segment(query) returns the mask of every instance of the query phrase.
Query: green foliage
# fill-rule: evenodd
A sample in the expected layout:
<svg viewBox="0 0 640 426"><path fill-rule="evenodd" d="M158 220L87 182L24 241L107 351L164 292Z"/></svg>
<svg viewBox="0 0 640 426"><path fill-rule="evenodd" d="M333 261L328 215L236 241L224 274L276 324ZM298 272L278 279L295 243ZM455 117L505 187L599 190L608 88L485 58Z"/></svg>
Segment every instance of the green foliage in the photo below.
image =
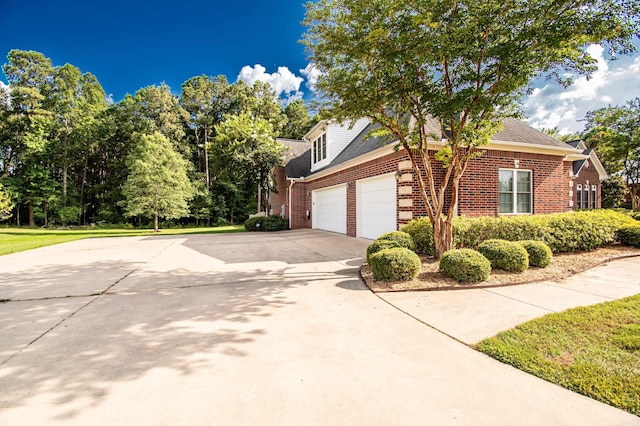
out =
<svg viewBox="0 0 640 426"><path fill-rule="evenodd" d="M373 274L376 279L382 281L401 281L410 280L416 277L419 273L421 269L421 261L417 254L408 249L400 247L383 249L371 255L369 263Z"/></svg>
<svg viewBox="0 0 640 426"><path fill-rule="evenodd" d="M433 235L433 227L428 217L424 217L416 219L410 221L401 228L402 231L408 233L412 238L415 244L415 249L416 253L431 256L435 255L435 251Z"/></svg>
<svg viewBox="0 0 640 426"><path fill-rule="evenodd" d="M635 220L640 221L640 212L636 212L632 214L632 218Z"/></svg>
<svg viewBox="0 0 640 426"><path fill-rule="evenodd" d="M443 273L459 282L464 283L478 282L485 281L489 277L491 270L491 264L487 258L477 251L470 249L453 249L444 253L440 259L439 268Z"/></svg>
<svg viewBox="0 0 640 426"><path fill-rule="evenodd" d="M640 382L635 372L640 371L640 358L638 354L640 330L640 294L621 300L554 313L520 325L477 344L476 349L498 360L541 378L597 400L627 411L635 415L640 415Z"/></svg>
<svg viewBox="0 0 640 426"><path fill-rule="evenodd" d="M529 256L529 265L544 268L550 265L552 261L553 255L551 250L548 245L541 241L531 240L525 240L523 241L518 241L517 244L521 245L527 252Z"/></svg>
<svg viewBox="0 0 640 426"><path fill-rule="evenodd" d="M300 99L290 103L285 107L284 112L288 120L280 136L284 138L295 139L301 140L304 136L312 127L310 115L302 100Z"/></svg>
<svg viewBox="0 0 640 426"><path fill-rule="evenodd" d="M601 207L607 209L620 207L623 202L624 202L627 189L625 182L620 176L612 176L601 182Z"/></svg>
<svg viewBox="0 0 640 426"><path fill-rule="evenodd" d="M415 244L411 235L405 232L401 231L393 231L382 234L378 238L378 240L387 240L394 241L398 243L400 247L403 247L413 251L415 250Z"/></svg>
<svg viewBox="0 0 640 426"><path fill-rule="evenodd" d="M157 131L151 135L137 135L138 142L128 157L129 176L123 187L124 202L122 203L128 216L143 216L154 217L154 230L158 231L158 217L169 219L184 217L189 214L187 201L194 196L194 188L187 176L187 164L181 155L174 150L170 141Z"/></svg>
<svg viewBox="0 0 640 426"><path fill-rule="evenodd" d="M270 216L255 216L248 219L244 222L244 227L246 231L255 232L266 232L281 231L289 229L288 219L278 215L272 215Z"/></svg>
<svg viewBox="0 0 640 426"><path fill-rule="evenodd" d="M244 222L244 227L246 231L251 232L257 232L264 231L264 222L266 218L265 216L253 216L255 217L251 217Z"/></svg>
<svg viewBox="0 0 640 426"><path fill-rule="evenodd" d="M367 247L366 254L367 263L370 263L371 256L376 253L384 249L393 248L399 248L402 246L396 240L377 239Z"/></svg>
<svg viewBox="0 0 640 426"><path fill-rule="evenodd" d="M623 227L618 230L618 238L621 243L626 246L632 246L640 249L640 225L631 225Z"/></svg>
<svg viewBox="0 0 640 426"><path fill-rule="evenodd" d="M610 210L589 210L553 214L526 216L510 216L470 218L460 217L454 221L454 237L458 247L476 248L484 241L490 239L503 239L512 241L531 240L544 241L551 249L553 253L570 252L581 250L587 251L601 246L610 244L615 241L616 231L623 226L633 224L633 219L626 214Z"/></svg>
<svg viewBox="0 0 640 426"><path fill-rule="evenodd" d="M524 247L514 242L504 240L492 239L483 242L478 247L478 251L490 261L492 269L500 269L511 272L523 272L529 267L529 256Z"/></svg>
<svg viewBox="0 0 640 426"><path fill-rule="evenodd" d="M9 196L3 189L3 185L0 183L0 221L5 220L11 217L11 212L14 206Z"/></svg>
<svg viewBox="0 0 640 426"><path fill-rule="evenodd" d="M288 219L279 215L270 215L265 218L264 223L264 231L270 232L288 230L289 226Z"/></svg>

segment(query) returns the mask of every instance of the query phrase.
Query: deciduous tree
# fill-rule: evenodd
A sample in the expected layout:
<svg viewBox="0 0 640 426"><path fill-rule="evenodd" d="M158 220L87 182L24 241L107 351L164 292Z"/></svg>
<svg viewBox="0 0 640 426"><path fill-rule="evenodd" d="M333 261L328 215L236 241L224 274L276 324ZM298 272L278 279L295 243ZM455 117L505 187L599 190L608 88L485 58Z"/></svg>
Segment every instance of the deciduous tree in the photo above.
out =
<svg viewBox="0 0 640 426"><path fill-rule="evenodd" d="M619 172L625 180L632 203L633 211L640 211L640 98L635 98L623 106L611 106L592 111L587 114L589 137L586 142L597 151L598 155L603 158L603 162L612 173Z"/></svg>
<svg viewBox="0 0 640 426"><path fill-rule="evenodd" d="M123 187L125 212L129 216L148 216L154 218L154 231L158 233L158 221L159 217L170 219L188 216L188 202L194 195L194 188L187 175L187 163L184 159L174 148L169 140L158 131L150 135L140 134L135 135L137 142L135 147L129 155L127 161L129 169L129 175Z"/></svg>
<svg viewBox="0 0 640 426"><path fill-rule="evenodd" d="M420 193L433 226L437 258L452 246L452 225L460 180L469 162L501 127L501 118L514 112L524 90L533 78L547 74L566 84L571 80L564 75L588 74L596 70L596 60L585 50L591 43L605 43L612 51L627 52L633 49L632 38L638 31L639 2L635 0L385 0L366 2L358 0L321 0L307 5L305 24L308 28L304 40L312 61L321 73L317 86L327 111L334 117L341 120L365 117L381 125L380 133L398 142L411 158ZM435 167L445 167L444 179L436 181L433 176ZM440 129L434 134L430 129L430 120L435 120Z"/></svg>

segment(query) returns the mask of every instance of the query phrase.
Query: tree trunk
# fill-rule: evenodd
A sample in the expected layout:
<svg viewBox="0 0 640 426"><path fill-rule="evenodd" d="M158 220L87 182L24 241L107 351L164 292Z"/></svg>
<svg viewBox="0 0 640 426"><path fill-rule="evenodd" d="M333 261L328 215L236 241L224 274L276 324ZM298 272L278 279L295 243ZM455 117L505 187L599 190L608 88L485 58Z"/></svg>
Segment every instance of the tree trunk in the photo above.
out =
<svg viewBox="0 0 640 426"><path fill-rule="evenodd" d="M632 207L633 212L637 212L640 211L640 198L638 195L638 190L636 185L632 184L629 185L629 190L631 199Z"/></svg>
<svg viewBox="0 0 640 426"><path fill-rule="evenodd" d="M158 221L158 212L155 212L154 219L154 232L159 232Z"/></svg>
<svg viewBox="0 0 640 426"><path fill-rule="evenodd" d="M258 184L257 203L257 213L260 213L262 210L262 189L260 184Z"/></svg>
<svg viewBox="0 0 640 426"><path fill-rule="evenodd" d="M34 213L33 210L33 203L31 200L28 202L29 220L29 227L35 227Z"/></svg>
<svg viewBox="0 0 640 426"><path fill-rule="evenodd" d="M447 219L444 215L435 219L433 225L435 252L435 258L439 259L443 253L453 248L452 227L451 221Z"/></svg>

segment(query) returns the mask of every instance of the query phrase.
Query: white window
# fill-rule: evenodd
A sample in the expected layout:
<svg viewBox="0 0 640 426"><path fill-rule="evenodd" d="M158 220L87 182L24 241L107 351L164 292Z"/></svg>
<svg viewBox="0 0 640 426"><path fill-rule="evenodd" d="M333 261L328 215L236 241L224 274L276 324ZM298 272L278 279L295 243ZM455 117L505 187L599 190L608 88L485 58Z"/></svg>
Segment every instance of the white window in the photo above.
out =
<svg viewBox="0 0 640 426"><path fill-rule="evenodd" d="M596 209L597 207L597 187L596 185L592 185L592 208Z"/></svg>
<svg viewBox="0 0 640 426"><path fill-rule="evenodd" d="M504 214L523 214L532 213L532 172L527 170L507 169L499 169L499 213Z"/></svg>
<svg viewBox="0 0 640 426"><path fill-rule="evenodd" d="M576 198L577 196L576 204L576 208L580 209L581 208L583 207L582 198L582 186L583 185L580 184L576 185Z"/></svg>
<svg viewBox="0 0 640 426"><path fill-rule="evenodd" d="M583 195L584 208L589 208L590 206L590 186L588 185L584 185L584 197Z"/></svg>
<svg viewBox="0 0 640 426"><path fill-rule="evenodd" d="M313 154L312 156L314 164L322 161L327 158L327 147L326 134L324 134L313 141Z"/></svg>

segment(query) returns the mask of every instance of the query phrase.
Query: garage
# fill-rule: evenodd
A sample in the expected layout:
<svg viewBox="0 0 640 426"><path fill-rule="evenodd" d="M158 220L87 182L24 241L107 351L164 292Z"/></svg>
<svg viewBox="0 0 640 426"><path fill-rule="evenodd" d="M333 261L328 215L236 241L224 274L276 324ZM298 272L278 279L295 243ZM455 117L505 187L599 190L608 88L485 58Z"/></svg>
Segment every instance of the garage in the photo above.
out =
<svg viewBox="0 0 640 426"><path fill-rule="evenodd" d="M395 174L393 173L375 177L356 181L357 228L357 236L362 238L375 239L383 233L396 230L397 225L396 214L396 185Z"/></svg>
<svg viewBox="0 0 640 426"><path fill-rule="evenodd" d="M346 204L347 200L346 191L348 186L345 184L312 191L312 218L313 228L339 233L346 234L347 230L347 218L346 214L347 208Z"/></svg>

